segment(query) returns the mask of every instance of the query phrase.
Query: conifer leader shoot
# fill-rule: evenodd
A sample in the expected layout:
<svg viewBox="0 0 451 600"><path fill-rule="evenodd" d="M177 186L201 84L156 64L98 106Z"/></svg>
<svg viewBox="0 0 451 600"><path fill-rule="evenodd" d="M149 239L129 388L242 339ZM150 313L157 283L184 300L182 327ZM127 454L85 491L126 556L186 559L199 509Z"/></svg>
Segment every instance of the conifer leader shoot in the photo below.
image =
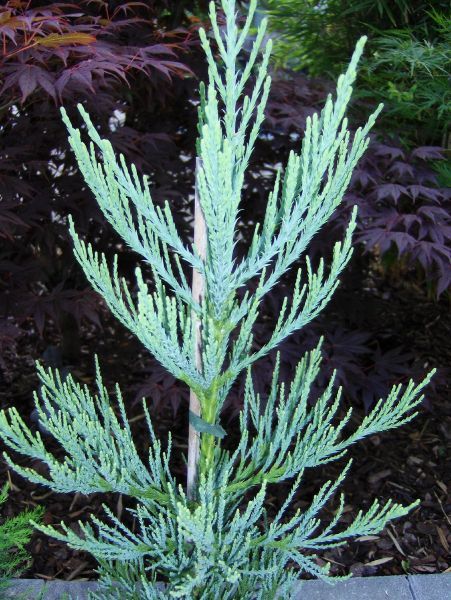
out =
<svg viewBox="0 0 451 600"><path fill-rule="evenodd" d="M320 345L300 359L290 387L279 383L278 361L267 400L254 393L251 368L255 362L317 316L330 299L352 252L351 239L355 224L355 210L342 242L334 245L332 263L326 268L322 260L315 272L307 259L298 271L293 293L284 303L277 324L263 347L255 349L252 334L263 296L298 262L309 242L339 206L356 165L368 145L368 134L380 109L350 137L345 113L365 39L359 41L346 73L339 78L335 100L329 95L321 114L308 119L300 153L291 152L285 169L277 175L263 222L256 227L248 253L241 261L235 257L236 231L245 173L262 123L271 81L267 73L271 42L264 42L266 22L262 21L245 63L239 62L257 6L252 0L242 29L237 26L235 1L221 0L226 25L220 30L214 2L210 6L212 29L219 56L216 60L204 30L199 32L208 63L208 85L201 89L196 183L207 235L205 258L184 243L176 229L169 204L161 208L153 203L149 186L100 135L81 106L80 110L91 141L88 147L62 111L79 167L110 225L143 260L145 272L136 267L136 295L119 275L116 257L112 265L77 235L72 219L69 223L76 257L95 290L101 294L115 316L132 331L169 372L188 385L200 401L200 415L192 415L191 422L201 439L194 493L189 496L170 471L171 437L162 448L144 403L149 433L148 457L142 457L133 440L120 390L116 387L116 410L112 405L96 360L98 394L94 395L70 376L63 381L58 372L38 367L42 392L34 395L42 427L62 445L64 458L56 461L39 432L31 432L14 407L0 414L0 433L10 449L42 462L48 467L46 475L16 463L6 454L7 463L24 477L59 492L120 493L130 497L135 527L129 530L105 505L106 521L94 516L76 532L62 523L59 527L36 525L41 531L97 557L103 592L97 598L144 599L180 598L239 600L288 598L293 584L303 572L330 581L329 565L319 567L312 552L343 544L348 537L379 533L389 520L403 516L412 508L389 501L359 512L350 525L339 525L345 501L340 496L333 520L325 526L317 516L336 491L350 467L349 461L336 481L325 482L306 509L292 510L291 503L307 469L344 457L353 442L412 420L432 372L420 385L395 386L387 399L380 400L354 433L348 433L350 414L337 421L340 393L334 393L333 378L313 406L309 401L321 361ZM234 450L224 448L220 415L231 385L244 370L247 376L240 422L240 442ZM290 479L292 489L276 516L268 519L265 509L266 486ZM204 295L200 301L194 300L185 270L195 269L203 279ZM238 290L257 278L256 290L239 297ZM196 360L196 324L200 324L201 360Z"/></svg>

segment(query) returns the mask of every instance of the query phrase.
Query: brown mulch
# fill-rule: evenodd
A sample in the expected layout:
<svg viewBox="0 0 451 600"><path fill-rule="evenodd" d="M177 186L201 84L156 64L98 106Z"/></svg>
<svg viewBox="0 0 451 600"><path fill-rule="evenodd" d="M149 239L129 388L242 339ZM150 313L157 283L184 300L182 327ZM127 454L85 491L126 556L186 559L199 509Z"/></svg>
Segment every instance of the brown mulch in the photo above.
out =
<svg viewBox="0 0 451 600"><path fill-rule="evenodd" d="M343 523L352 521L358 510L369 506L375 497L384 500L390 498L408 505L419 497L421 504L405 518L390 525L379 535L360 538L324 554L320 560L330 562L333 574L343 574L351 571L357 576L451 572L451 403L448 389L444 387L433 401L425 406L416 420L400 429L372 437L355 445L350 454L355 461L342 489L347 497ZM116 494L108 497L98 494L89 496L58 494L27 482L8 470L2 460L0 464L0 482L9 479L13 489L3 514L10 517L24 508L36 505L45 506L44 523L56 524L63 520L74 525L92 514L102 516L102 503L107 502L118 517L126 518L125 499ZM397 311L392 313L394 324L405 332L404 341L430 364L447 367L451 364L451 316L446 302L435 303L406 296L399 299ZM83 333L82 361L73 374L88 382L92 381L92 352L98 352L105 380L109 384L117 381L126 389L135 372L129 366L145 359L128 336L122 333L118 342L113 324L107 319L103 334L88 330ZM58 343L58 334L48 334L46 344L31 331L19 340L17 351L3 354L3 384L0 390L0 407L10 406L12 397L15 405L28 417L32 409L31 391L35 388L34 358L41 355L47 343ZM28 548L34 561L24 576L48 579L91 579L95 577L95 561L87 554L71 550L64 544L36 532ZM157 425L159 434L164 437L169 428L175 429L175 448L180 451L186 450L186 408L179 411L174 422L173 409L169 406L158 411ZM335 478L344 464L333 463L308 474L296 500L298 507L307 506L310 499L324 481ZM137 437L146 436L140 405L135 403L129 411ZM286 488L280 486L272 489L267 504L276 510L286 493ZM180 457L173 467L182 480L183 464ZM364 414L357 406L353 419L358 423ZM324 518L331 517L336 503L332 503Z"/></svg>

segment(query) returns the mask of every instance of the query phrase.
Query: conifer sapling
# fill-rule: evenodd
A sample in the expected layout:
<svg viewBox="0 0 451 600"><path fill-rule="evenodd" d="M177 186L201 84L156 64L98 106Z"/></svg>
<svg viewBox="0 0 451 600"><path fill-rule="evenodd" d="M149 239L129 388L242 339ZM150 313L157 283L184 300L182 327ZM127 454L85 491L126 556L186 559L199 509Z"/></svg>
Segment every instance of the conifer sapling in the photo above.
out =
<svg viewBox="0 0 451 600"><path fill-rule="evenodd" d="M62 522L60 527L36 525L41 531L94 555L100 565L103 598L267 599L288 596L292 585L304 572L332 582L328 566L319 566L313 553L344 543L348 537L376 534L392 519L405 515L412 507L375 501L366 511L360 511L350 525L339 525L345 501L340 496L332 523L323 525L317 515L334 496L350 466L349 461L336 481L325 481L307 509L291 510L291 503L307 469L344 457L350 445L367 436L399 426L413 418L432 373L420 385L394 386L388 398L379 401L353 434L348 432L351 411L337 420L341 392L335 393L333 380L313 404L309 401L321 361L320 345L300 359L290 386L279 383L278 361L267 398L263 400L253 389L252 365L317 316L327 304L352 253L353 213L343 241L335 244L330 266L321 261L315 271L308 260L298 263L310 241L340 204L354 168L368 145L368 134L381 107L351 137L345 113L365 39L359 41L346 73L339 78L335 99L329 96L321 113L308 119L300 153L291 152L286 167L278 173L267 202L265 218L255 228L250 248L242 261L235 258L236 231L245 174L262 123L270 86L268 65L272 41L265 41L265 20L261 23L245 64L238 63L255 14L257 0L252 0L243 27L237 25L235 0L221 0L226 25L219 27L214 2L210 6L212 29L219 56L216 60L204 30L199 33L208 63L208 84L200 88L197 195L201 218L196 220L205 230L205 252L197 244L185 245L176 229L169 204L161 207L153 203L149 185L99 134L81 105L80 111L91 141L88 146L62 111L81 172L109 223L145 263L136 269L136 294L119 274L116 257L112 265L78 236L72 219L69 224L76 257L92 285L111 310L172 375L188 385L198 407L190 412L191 469L188 490L170 473L171 437L161 444L144 401L150 444L145 458L135 445L119 387L114 405L104 385L96 358L96 395L69 376L63 381L57 371L37 366L42 391L35 399L40 422L64 449L64 460L55 460L40 432L31 432L14 407L0 414L0 431L9 448L47 464L47 476L17 464L6 454L8 464L26 478L59 492L122 493L131 499L135 528L129 529L105 506L105 521L94 516L76 532ZM263 297L292 267L297 268L296 283L266 344L255 349L252 334ZM220 423L221 411L230 388L242 372L247 374L240 422L240 442L232 451L223 445L227 432ZM291 490L277 514L269 518L264 507L267 485L290 480ZM194 270L202 292L193 294L187 272ZM238 294L252 280L258 281L255 291Z"/></svg>

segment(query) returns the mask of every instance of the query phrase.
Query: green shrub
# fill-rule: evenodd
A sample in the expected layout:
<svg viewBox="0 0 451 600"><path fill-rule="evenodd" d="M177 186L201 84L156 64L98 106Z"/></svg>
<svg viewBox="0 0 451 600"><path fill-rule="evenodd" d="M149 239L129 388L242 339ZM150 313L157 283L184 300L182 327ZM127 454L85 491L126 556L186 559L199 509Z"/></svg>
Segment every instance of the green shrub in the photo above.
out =
<svg viewBox="0 0 451 600"><path fill-rule="evenodd" d="M275 48L276 64L294 69L306 69L309 74L335 76L348 60L357 39L363 32L369 36L369 51L360 71L357 97L373 103L384 102L385 108L379 121L384 130L401 136L405 141L420 144L447 144L449 129L451 98L450 88L451 40L451 26L448 3L401 0L390 2L383 0L330 0L326 3L321 0L266 0L265 5L271 17L270 22L273 30L277 32Z"/></svg>
<svg viewBox="0 0 451 600"><path fill-rule="evenodd" d="M39 521L42 514L42 509L36 507L35 509L23 512L16 516L5 520L0 523L0 591L8 586L8 580L19 575L28 561L28 554L24 547L30 540L34 528L30 524L30 520ZM8 483L0 491L0 506L5 503L8 493Z"/></svg>
<svg viewBox="0 0 451 600"><path fill-rule="evenodd" d="M419 31L404 29L390 31L374 38L372 44L372 55L363 63L360 97L372 101L382 101L387 105L384 114L384 122L393 126L394 130L399 132L402 139L411 140L420 144L440 144L447 147L450 126L451 106L450 68L451 62L451 22L436 13L435 18L438 26L434 39L427 40L427 30Z"/></svg>

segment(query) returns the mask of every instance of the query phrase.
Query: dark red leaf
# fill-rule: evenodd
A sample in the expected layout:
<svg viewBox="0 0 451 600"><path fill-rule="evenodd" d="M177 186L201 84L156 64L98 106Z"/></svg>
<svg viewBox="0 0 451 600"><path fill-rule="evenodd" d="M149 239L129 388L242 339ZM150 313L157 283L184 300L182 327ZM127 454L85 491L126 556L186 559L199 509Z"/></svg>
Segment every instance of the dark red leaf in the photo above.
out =
<svg viewBox="0 0 451 600"><path fill-rule="evenodd" d="M22 94L22 99L21 97L22 104L26 100L29 95L36 89L38 82L37 73L40 69L38 67L31 65L24 65L17 79L20 90Z"/></svg>
<svg viewBox="0 0 451 600"><path fill-rule="evenodd" d="M405 186L394 183L388 183L386 184L382 184L377 186L376 191L376 196L378 200L381 200L389 198L393 199L396 204L402 194L408 194L408 190Z"/></svg>
<svg viewBox="0 0 451 600"><path fill-rule="evenodd" d="M398 158L404 159L405 157L404 153L400 147L394 147L382 144L376 143L374 145L375 155L378 156L388 157L392 160Z"/></svg>
<svg viewBox="0 0 451 600"><path fill-rule="evenodd" d="M419 158L425 160L439 160L444 158L443 154L444 152L444 148L437 146L421 146L423 147L418 147L414 150L413 150L411 154L412 158Z"/></svg>

